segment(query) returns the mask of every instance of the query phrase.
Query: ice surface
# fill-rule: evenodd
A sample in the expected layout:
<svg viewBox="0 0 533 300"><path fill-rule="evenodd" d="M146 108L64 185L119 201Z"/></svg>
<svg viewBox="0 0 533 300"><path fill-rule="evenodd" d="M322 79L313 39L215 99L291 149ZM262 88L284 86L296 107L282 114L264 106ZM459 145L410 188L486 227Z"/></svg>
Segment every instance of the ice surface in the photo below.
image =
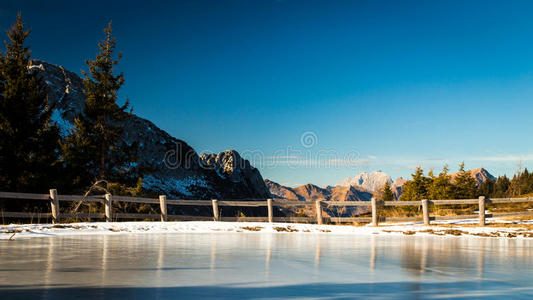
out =
<svg viewBox="0 0 533 300"><path fill-rule="evenodd" d="M44 239L22 238L0 242L0 293L3 299L17 298L28 299L120 298L125 299L321 299L329 298L344 299L375 297L379 299L404 298L492 297L497 298L512 296L526 298L533 296L530 280L533 274L533 241L526 239L460 238L444 238L431 236L359 235L316 233L303 234L242 232L121 234L49 237L43 232Z"/></svg>

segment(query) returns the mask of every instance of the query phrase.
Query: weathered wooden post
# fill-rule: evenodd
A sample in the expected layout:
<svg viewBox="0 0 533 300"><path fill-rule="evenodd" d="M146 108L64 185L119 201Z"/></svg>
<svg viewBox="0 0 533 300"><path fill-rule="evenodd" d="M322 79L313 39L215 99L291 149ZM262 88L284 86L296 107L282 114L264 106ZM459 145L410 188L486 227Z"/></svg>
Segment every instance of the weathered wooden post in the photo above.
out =
<svg viewBox="0 0 533 300"><path fill-rule="evenodd" d="M268 215L268 221L269 223L273 223L273 210L272 199L267 199Z"/></svg>
<svg viewBox="0 0 533 300"><path fill-rule="evenodd" d="M429 224L430 226L429 208L429 202L427 199L423 199L422 201L421 199L422 205L423 217L424 225L428 226Z"/></svg>
<svg viewBox="0 0 533 300"><path fill-rule="evenodd" d="M212 201L212 205L213 211L214 221L219 221L220 217L219 219L218 201L219 200L213 199Z"/></svg>
<svg viewBox="0 0 533 300"><path fill-rule="evenodd" d="M112 220L112 195L108 193L106 194L105 195L105 214L106 222L111 222Z"/></svg>
<svg viewBox="0 0 533 300"><path fill-rule="evenodd" d="M321 225L323 224L322 213L321 201L320 200L316 200L318 201L315 201L316 211L317 224Z"/></svg>
<svg viewBox="0 0 533 300"><path fill-rule="evenodd" d="M372 217L372 226L378 226L378 214L377 201L374 197L372 198L371 199Z"/></svg>
<svg viewBox="0 0 533 300"><path fill-rule="evenodd" d="M480 196L479 199L479 226L485 226L485 196Z"/></svg>
<svg viewBox="0 0 533 300"><path fill-rule="evenodd" d="M161 221L163 222L167 221L167 216L168 218L167 212L166 195L161 195L159 196L161 215Z"/></svg>
<svg viewBox="0 0 533 300"><path fill-rule="evenodd" d="M57 190L55 189L50 189L49 192L50 194L51 204L52 222L54 223L58 223L59 221L59 203L58 199Z"/></svg>

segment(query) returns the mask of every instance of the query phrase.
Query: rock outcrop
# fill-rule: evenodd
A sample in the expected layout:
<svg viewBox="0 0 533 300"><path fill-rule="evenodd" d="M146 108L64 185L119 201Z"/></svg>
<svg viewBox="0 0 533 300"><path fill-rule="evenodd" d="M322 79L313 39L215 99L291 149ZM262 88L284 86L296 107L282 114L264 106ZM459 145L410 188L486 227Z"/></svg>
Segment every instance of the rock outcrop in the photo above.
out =
<svg viewBox="0 0 533 300"><path fill-rule="evenodd" d="M126 143L131 144L135 141L139 146L137 154L138 162L131 166L131 172L136 172L136 176L143 178L143 187L147 190L167 195L174 198L201 199L236 199L267 198L269 193L258 170L252 166L248 161L241 158L236 151L231 150L216 155L212 154L199 157L195 150L185 142L171 136L166 132L160 129L153 123L136 115L132 114L119 124L124 128L123 138ZM85 99L82 80L78 75L59 66L34 59L30 68L40 76L46 84L50 102L56 107L52 118L60 128L61 133L64 137L69 134L75 117L83 110Z"/></svg>
<svg viewBox="0 0 533 300"><path fill-rule="evenodd" d="M269 197L270 194L260 173L259 170L252 166L248 160L243 159L237 151L233 150L229 150L216 154L202 154L200 157L200 162L203 168L210 170L214 170L219 177L223 180L228 180L231 182L236 184L232 193L236 195L246 195L250 198L264 199Z"/></svg>

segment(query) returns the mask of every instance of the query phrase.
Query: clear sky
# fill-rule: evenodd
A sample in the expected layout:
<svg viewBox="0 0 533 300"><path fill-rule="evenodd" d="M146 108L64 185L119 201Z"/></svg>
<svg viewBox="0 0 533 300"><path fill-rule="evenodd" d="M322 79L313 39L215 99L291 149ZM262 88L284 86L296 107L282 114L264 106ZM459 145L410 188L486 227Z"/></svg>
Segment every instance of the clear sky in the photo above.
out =
<svg viewBox="0 0 533 300"><path fill-rule="evenodd" d="M190 144L199 152L217 152L235 148L252 160L265 177L284 184L295 185L311 182L320 185L332 184L362 171L382 170L395 177L408 177L415 165L439 169L448 162L453 172L463 159L467 168L485 167L494 175L514 173L521 159L523 167L533 168L533 2L529 1L253 1L99 1L4 1L0 2L0 28L4 31L14 22L17 11L22 10L24 21L33 29L30 41L33 56L78 72L85 68L84 61L96 55L96 42L103 37L102 29L111 18L123 58L119 68L125 73L126 82L120 94L122 98L129 97L135 113Z"/></svg>

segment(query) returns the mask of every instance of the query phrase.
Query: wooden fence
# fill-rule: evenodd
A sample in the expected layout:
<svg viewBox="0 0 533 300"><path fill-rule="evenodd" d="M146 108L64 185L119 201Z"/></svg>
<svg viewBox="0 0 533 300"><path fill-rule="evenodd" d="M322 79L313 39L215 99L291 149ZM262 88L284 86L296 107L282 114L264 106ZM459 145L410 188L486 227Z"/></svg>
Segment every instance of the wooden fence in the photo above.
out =
<svg viewBox="0 0 533 300"><path fill-rule="evenodd" d="M493 198L489 199L482 196L476 199L440 200L402 201L377 201L373 199L369 201L306 201L273 199L259 200L181 200L167 199L166 195L161 195L157 198L146 198L123 196L115 196L110 194L95 196L59 195L55 189L51 189L49 194L40 194L0 192L0 199L20 199L50 201L51 213L11 212L0 211L1 218L31 218L44 219L51 218L54 223L67 218L85 218L104 219L108 222L120 219L146 219L166 221L170 220L181 221L240 221L263 222L302 222L322 224L327 223L350 223L355 222L370 223L374 226L378 226L379 222L394 222L423 221L425 225L430 225L431 220L450 220L479 218L479 225L484 226L486 217L519 216L533 215L533 211L492 213L486 215L485 204L490 203L514 203L533 202L533 197L523 198ZM478 205L479 210L477 215L429 216L429 205L455 205L463 204ZM60 201L103 202L105 208L103 213L59 213ZM159 204L161 214L113 213L113 205L114 201L121 202L152 204ZM267 207L267 217L221 217L220 212L220 206L243 207ZM353 207L355 206L371 207L371 217L340 217L324 216L323 207ZM378 208L384 206L414 206L422 208L422 217L378 217ZM315 206L315 217L274 217L274 206L279 207L302 206ZM212 206L213 216L168 215L167 205L186 206Z"/></svg>

